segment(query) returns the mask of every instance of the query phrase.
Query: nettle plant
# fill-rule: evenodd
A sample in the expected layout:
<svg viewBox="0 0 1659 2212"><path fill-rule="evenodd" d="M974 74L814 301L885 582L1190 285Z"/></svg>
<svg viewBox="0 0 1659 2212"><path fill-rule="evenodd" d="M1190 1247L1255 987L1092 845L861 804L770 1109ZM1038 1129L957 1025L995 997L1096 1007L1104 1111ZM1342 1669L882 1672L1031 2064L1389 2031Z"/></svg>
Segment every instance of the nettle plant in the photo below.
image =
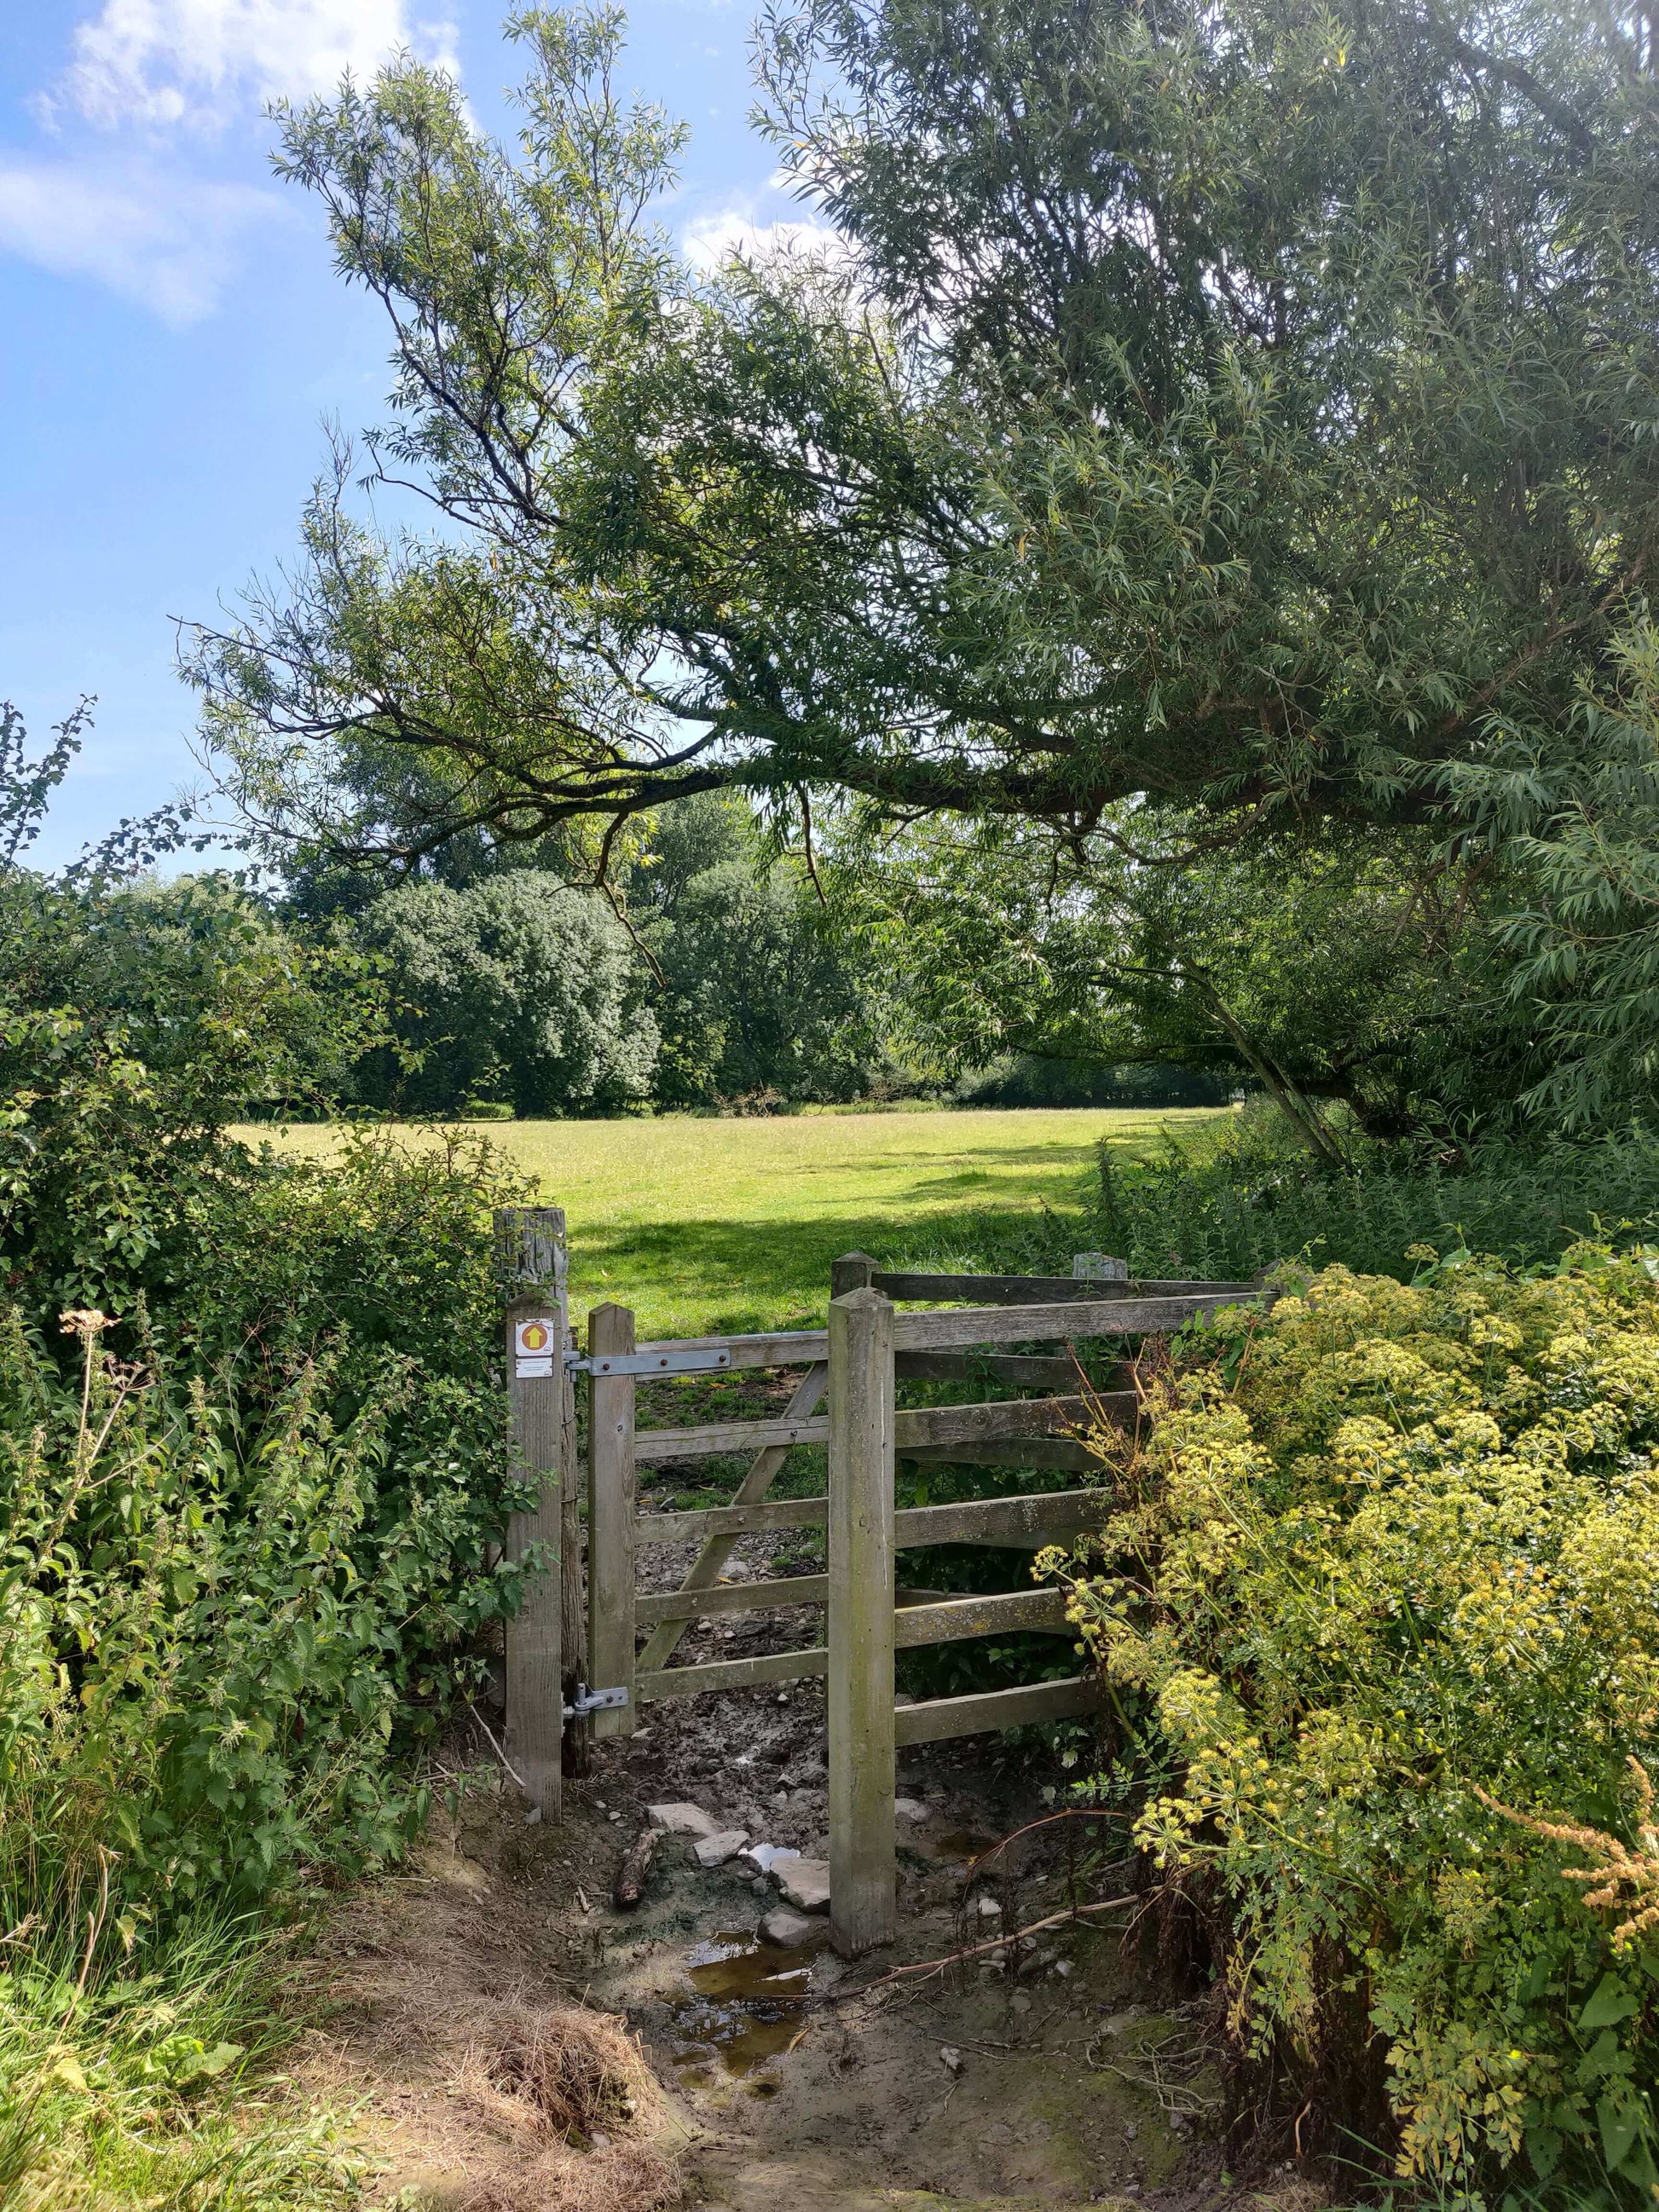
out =
<svg viewBox="0 0 1659 2212"><path fill-rule="evenodd" d="M9 1925L43 1942L68 1923L107 1952L191 1910L243 1905L299 1880L382 1864L416 1832L426 1811L426 1789L407 1752L436 1722L477 1653L481 1626L512 1606L519 1571L497 1561L489 1545L525 1492L498 1451L495 1482L479 1483L480 1455L458 1393L456 1425L410 1419L420 1388L413 1361L389 1350L358 1373L356 1410L340 1413L337 1349L299 1363L258 1414L203 1378L177 1381L161 1358L122 1362L106 1350L110 1317L89 1308L62 1317L82 1358L72 1387L15 1310L0 1315L0 1893Z"/></svg>
<svg viewBox="0 0 1659 2212"><path fill-rule="evenodd" d="M1288 1278L1273 1310L1194 1332L1155 1395L1144 1443L1115 1453L1120 1501L1077 1585L1073 1615L1127 1713L1138 1707L1166 1771L1138 1819L1138 1841L1210 1917L1232 2026L1247 2052L1291 2071L1328 2126L1391 2134L1399 2169L1483 2203L1486 2190L1543 2185L1577 2204L1650 2203L1659 2186L1659 1914L1650 1784L1659 1746L1659 1287L1649 1261L1579 1246L1552 1273L1521 1278L1466 1254L1425 1262L1413 1285L1336 1268Z"/></svg>

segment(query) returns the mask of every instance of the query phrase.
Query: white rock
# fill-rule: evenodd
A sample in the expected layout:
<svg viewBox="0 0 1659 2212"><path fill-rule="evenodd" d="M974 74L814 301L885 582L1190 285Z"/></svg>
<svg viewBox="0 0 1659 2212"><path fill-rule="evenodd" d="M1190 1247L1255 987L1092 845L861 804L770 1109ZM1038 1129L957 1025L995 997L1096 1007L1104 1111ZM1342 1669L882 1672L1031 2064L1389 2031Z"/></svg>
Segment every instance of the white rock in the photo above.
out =
<svg viewBox="0 0 1659 2212"><path fill-rule="evenodd" d="M1000 1919L1002 1916L1002 1906L997 1899L988 1895L982 1894L976 1899L976 1909L981 1917L987 1919Z"/></svg>
<svg viewBox="0 0 1659 2212"><path fill-rule="evenodd" d="M718 1824L708 1814L693 1802L676 1802L649 1806L646 1810L649 1825L672 1833L696 1837L709 1837L718 1832Z"/></svg>
<svg viewBox="0 0 1659 2212"><path fill-rule="evenodd" d="M736 1854L746 1842L746 1832L741 1829L731 1829L698 1837L694 1841L693 1849L700 1866L707 1869L719 1867Z"/></svg>
<svg viewBox="0 0 1659 2212"><path fill-rule="evenodd" d="M796 1857L777 1863L772 1870L787 1900L803 1912L823 1912L829 1910L830 1899L829 1863L824 1860Z"/></svg>
<svg viewBox="0 0 1659 2212"><path fill-rule="evenodd" d="M769 1873L781 1861L798 1859L801 1855L798 1850L766 1843L752 1843L743 1850L742 1856L763 1873Z"/></svg>
<svg viewBox="0 0 1659 2212"><path fill-rule="evenodd" d="M915 1798L898 1796L894 1800L894 1808L896 1818L901 1821L915 1825L923 1823L931 1817L931 1808Z"/></svg>
<svg viewBox="0 0 1659 2212"><path fill-rule="evenodd" d="M963 2061L960 2051L953 2046L945 2045L940 2048L939 2056L941 2062L952 2075L959 2075L963 2069Z"/></svg>
<svg viewBox="0 0 1659 2212"><path fill-rule="evenodd" d="M822 1923L787 1905L777 1905L761 1920L759 1930L762 1940L768 1944L787 1948L799 1948L821 1933Z"/></svg>

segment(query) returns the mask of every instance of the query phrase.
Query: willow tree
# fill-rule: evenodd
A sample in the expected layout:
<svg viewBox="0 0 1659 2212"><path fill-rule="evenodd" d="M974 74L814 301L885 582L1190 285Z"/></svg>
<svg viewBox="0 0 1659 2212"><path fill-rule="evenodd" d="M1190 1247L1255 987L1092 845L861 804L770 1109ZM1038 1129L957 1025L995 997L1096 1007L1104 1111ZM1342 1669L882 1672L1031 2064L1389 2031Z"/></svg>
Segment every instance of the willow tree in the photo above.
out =
<svg viewBox="0 0 1659 2212"><path fill-rule="evenodd" d="M283 172L321 198L343 273L385 306L397 365L387 422L369 435L374 469L434 503L439 526L388 542L352 520L336 476L309 508L303 564L192 648L210 736L242 804L280 834L410 858L463 830L530 840L574 820L615 826L672 795L736 783L789 807L836 794L893 817L1014 818L1077 852L1124 805L1172 811L1221 842L1327 827L1433 830L1434 866L1471 865L1518 833L1548 844L1563 785L1596 744L1586 708L1626 667L1654 552L1659 472L1659 113L1648 18L1585 4L1425 7L1419 0L816 0L757 32L762 119L826 242L696 277L655 226L679 133L615 94L619 19L527 10L507 26L528 58L517 145L489 141L442 76L410 64L283 118Z"/></svg>

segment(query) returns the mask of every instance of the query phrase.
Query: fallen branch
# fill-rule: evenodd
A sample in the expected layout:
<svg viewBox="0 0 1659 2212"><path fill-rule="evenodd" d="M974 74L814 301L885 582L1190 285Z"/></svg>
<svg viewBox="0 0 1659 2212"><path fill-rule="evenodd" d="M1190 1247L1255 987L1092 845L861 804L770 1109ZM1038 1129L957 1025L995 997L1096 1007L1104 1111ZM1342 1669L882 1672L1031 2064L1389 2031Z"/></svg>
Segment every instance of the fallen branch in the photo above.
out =
<svg viewBox="0 0 1659 2212"><path fill-rule="evenodd" d="M902 1966L855 1990L833 1992L832 2002L839 2002L842 1996L860 1996L895 1981L920 1973L936 1971L1019 1942L1029 1937L1089 1914L1139 1905L1145 1900L1135 1894L1074 1907L1069 1907L1011 1934L1002 1934L977 1945L966 1947L937 1959Z"/></svg>

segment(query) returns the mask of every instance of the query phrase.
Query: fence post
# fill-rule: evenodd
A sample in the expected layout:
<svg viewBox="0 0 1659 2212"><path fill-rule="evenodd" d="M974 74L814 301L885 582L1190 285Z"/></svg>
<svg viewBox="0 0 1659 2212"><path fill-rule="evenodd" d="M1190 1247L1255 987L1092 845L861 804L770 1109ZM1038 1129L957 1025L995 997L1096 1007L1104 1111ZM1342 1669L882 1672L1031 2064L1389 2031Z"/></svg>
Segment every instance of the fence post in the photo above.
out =
<svg viewBox="0 0 1659 2212"><path fill-rule="evenodd" d="M565 1218L562 1208L499 1208L495 1219L498 1272L507 1291L506 1356L510 1443L516 1456L541 1478L536 1506L510 1517L507 1542L507 1557L520 1559L532 1544L540 1547L546 1566L527 1582L521 1607L506 1625L506 1729L507 1755L529 1800L550 1820L561 1813L561 1751L564 1702L562 1675L562 1492L567 1466L563 1412L567 1387L562 1356L568 1334Z"/></svg>
<svg viewBox="0 0 1659 2212"><path fill-rule="evenodd" d="M838 1296L829 1306L828 1648L829 1806L832 1942L841 1956L854 1956L893 1939L896 1925L895 1890L894 1547L894 1310L890 1300L865 1286Z"/></svg>
<svg viewBox="0 0 1659 2212"><path fill-rule="evenodd" d="M1073 1255L1071 1273L1074 1279L1126 1281L1130 1278L1127 1261L1101 1253L1093 1252Z"/></svg>
<svg viewBox="0 0 1659 2212"><path fill-rule="evenodd" d="M604 1376L595 1373L591 1377L589 1402L588 1580L588 1650L593 1689L625 1689L628 1701L619 1708L596 1711L590 1717L595 1737L630 1734L639 1723L635 1707L635 1382L634 1376ZM632 1353L635 1348L635 1316L629 1309L606 1304L592 1310L587 1326L590 1359L608 1353Z"/></svg>
<svg viewBox="0 0 1659 2212"><path fill-rule="evenodd" d="M561 1441L562 1590L562 1674L565 1704L573 1705L580 1684L586 1680L583 1489L579 1462L575 1376L567 1370L563 1385ZM586 1775L591 1763L589 1731L579 1717L567 1723L564 1747L565 1771L576 1775ZM566 1341L573 1351L576 1349L576 1331L567 1325ZM568 1323L568 1296L564 1308Z"/></svg>
<svg viewBox="0 0 1659 2212"><path fill-rule="evenodd" d="M856 1289L868 1287L873 1273L877 1270L878 1263L872 1256L861 1251L854 1250L833 1260L830 1266L830 1297L834 1299Z"/></svg>

